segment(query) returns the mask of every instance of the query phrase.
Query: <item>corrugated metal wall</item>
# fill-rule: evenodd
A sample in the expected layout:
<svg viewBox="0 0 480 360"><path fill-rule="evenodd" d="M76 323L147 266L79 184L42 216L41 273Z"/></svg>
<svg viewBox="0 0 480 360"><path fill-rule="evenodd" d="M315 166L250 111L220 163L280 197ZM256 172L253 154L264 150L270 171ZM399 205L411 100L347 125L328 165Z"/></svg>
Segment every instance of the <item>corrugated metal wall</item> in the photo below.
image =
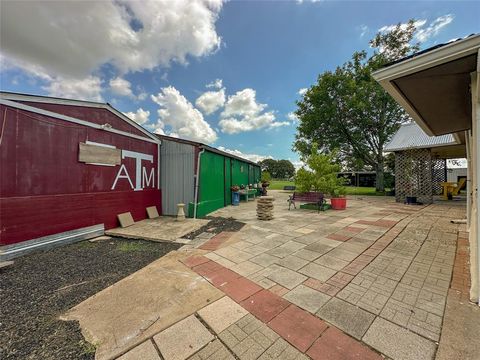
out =
<svg viewBox="0 0 480 360"><path fill-rule="evenodd" d="M160 168L161 188L163 193L162 202L162 212L166 215L176 215L177 211L177 203L186 203L185 211L188 212L188 203L194 202L195 152L195 146L168 140L162 140L160 163Z"/></svg>

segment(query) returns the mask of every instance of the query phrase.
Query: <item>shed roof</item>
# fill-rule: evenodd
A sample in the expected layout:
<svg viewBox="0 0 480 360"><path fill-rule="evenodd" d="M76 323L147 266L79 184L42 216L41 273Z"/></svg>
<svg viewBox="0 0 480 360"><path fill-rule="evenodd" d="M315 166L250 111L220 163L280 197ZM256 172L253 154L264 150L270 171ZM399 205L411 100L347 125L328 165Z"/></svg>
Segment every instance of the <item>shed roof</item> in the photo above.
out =
<svg viewBox="0 0 480 360"><path fill-rule="evenodd" d="M429 148L454 145L458 144L453 135L454 134L449 134L438 136L429 136L423 131L417 123L413 122L411 123L403 124L395 134L387 145L385 146L384 151L388 152L399 151L416 148Z"/></svg>
<svg viewBox="0 0 480 360"><path fill-rule="evenodd" d="M230 158L239 160L256 166L260 166L258 164L252 161L229 153L225 151L220 150L209 145L203 144L203 143L190 140L182 139L175 137L166 135L154 134L157 137L162 140L173 141L185 144L189 144L194 146L198 146L199 148L207 150Z"/></svg>

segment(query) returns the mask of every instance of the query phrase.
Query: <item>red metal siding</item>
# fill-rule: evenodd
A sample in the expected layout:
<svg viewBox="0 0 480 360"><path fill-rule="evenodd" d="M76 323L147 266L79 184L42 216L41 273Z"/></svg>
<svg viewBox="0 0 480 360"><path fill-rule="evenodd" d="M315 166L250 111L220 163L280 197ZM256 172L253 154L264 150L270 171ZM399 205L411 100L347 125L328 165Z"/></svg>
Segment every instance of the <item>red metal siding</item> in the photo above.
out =
<svg viewBox="0 0 480 360"><path fill-rule="evenodd" d="M60 114L91 122L97 124L102 125L108 122L113 128L138 135L145 136L143 132L132 126L106 109L81 106L64 105L60 104L54 104L22 101L21 103Z"/></svg>
<svg viewBox="0 0 480 360"><path fill-rule="evenodd" d="M6 107L0 105L0 130L3 126L2 141L0 147L0 244L10 244L56 233L96 224L104 223L107 229L117 226L116 214L123 212L130 211L136 221L146 218L145 207L156 205L161 213L161 192L156 188L157 180L158 149L156 144L79 125L29 112ZM78 161L79 143L87 140L115 146L120 149L153 155L153 162L141 161L148 174L153 168L155 182L141 191L133 191L127 179L119 179L113 191L112 186L121 166L100 166L85 164ZM122 160L134 185L135 176L136 158L126 158Z"/></svg>

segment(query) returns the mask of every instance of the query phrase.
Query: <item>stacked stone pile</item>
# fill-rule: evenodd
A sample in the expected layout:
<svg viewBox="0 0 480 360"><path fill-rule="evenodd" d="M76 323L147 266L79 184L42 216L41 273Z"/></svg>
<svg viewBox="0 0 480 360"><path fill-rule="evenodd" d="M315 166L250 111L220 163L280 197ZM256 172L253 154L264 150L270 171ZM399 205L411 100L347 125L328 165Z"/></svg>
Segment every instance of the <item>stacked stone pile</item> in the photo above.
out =
<svg viewBox="0 0 480 360"><path fill-rule="evenodd" d="M271 196L261 196L257 201L257 218L260 220L272 220L273 218L273 209L274 205L273 204L274 198Z"/></svg>

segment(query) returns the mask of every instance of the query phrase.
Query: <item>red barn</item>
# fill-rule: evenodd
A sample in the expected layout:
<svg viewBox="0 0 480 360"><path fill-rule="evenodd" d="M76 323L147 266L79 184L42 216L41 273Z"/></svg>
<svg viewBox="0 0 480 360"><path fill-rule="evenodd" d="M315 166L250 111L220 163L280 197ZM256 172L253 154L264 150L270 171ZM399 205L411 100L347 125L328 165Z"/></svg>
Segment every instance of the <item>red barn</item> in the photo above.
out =
<svg viewBox="0 0 480 360"><path fill-rule="evenodd" d="M135 221L146 218L146 207L155 205L161 213L161 193L159 183L159 162L160 140L136 123L108 104L1 92L0 100L0 257L9 258L32 248L57 242L69 242L102 234L103 230L118 226L116 215L130 210Z"/></svg>

